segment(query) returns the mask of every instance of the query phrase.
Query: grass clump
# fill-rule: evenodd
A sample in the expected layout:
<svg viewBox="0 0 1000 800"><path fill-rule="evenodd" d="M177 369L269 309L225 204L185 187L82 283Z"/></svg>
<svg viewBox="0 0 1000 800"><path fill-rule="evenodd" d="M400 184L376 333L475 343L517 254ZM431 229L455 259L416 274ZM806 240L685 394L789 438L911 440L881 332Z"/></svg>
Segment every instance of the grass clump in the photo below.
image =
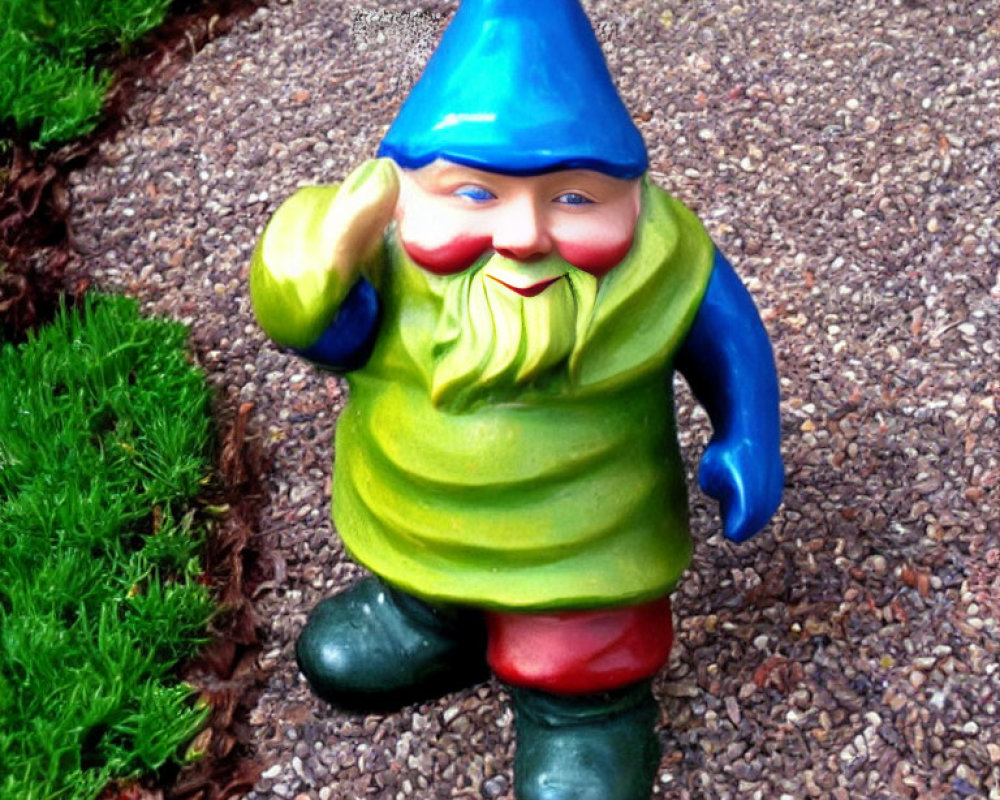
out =
<svg viewBox="0 0 1000 800"><path fill-rule="evenodd" d="M1 0L0 5L0 128L11 128L40 146L63 142L90 132L98 121L104 98L112 79L110 73L97 66L109 54L127 49L129 45L162 22L172 0Z"/></svg>
<svg viewBox="0 0 1000 800"><path fill-rule="evenodd" d="M155 770L174 757L203 724L207 712L171 674L199 646L215 605L199 577L200 536L193 528L189 505L210 470L209 392L202 374L185 359L186 332L180 324L140 318L136 302L125 298L88 299L81 312L65 312L19 347L6 344L0 357L0 800L91 800L111 781Z"/></svg>

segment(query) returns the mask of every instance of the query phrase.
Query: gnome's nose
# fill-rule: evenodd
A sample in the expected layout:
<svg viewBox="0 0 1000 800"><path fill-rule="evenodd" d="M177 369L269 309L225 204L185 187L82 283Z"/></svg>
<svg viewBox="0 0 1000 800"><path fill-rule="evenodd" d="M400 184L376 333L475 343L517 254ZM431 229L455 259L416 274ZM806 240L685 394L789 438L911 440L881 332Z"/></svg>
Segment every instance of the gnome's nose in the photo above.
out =
<svg viewBox="0 0 1000 800"><path fill-rule="evenodd" d="M507 212L498 223L493 235L493 246L495 251L503 257L518 261L531 261L540 259L549 255L553 248L553 242L539 217L538 211L530 199L525 198L518 202L512 203Z"/></svg>

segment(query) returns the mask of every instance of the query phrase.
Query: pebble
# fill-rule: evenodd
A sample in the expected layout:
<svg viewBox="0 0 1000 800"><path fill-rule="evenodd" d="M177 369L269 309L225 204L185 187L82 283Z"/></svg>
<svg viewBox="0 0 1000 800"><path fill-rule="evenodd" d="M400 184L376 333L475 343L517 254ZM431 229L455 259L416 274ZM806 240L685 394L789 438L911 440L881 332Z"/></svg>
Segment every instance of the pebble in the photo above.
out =
<svg viewBox="0 0 1000 800"><path fill-rule="evenodd" d="M727 696L725 699L725 704L726 712L730 720L735 726L739 726L742 719L742 716L738 701L734 696Z"/></svg>
<svg viewBox="0 0 1000 800"><path fill-rule="evenodd" d="M490 799L499 798L507 791L508 785L507 779L503 776L498 775L486 780L483 784L482 792L485 797Z"/></svg>

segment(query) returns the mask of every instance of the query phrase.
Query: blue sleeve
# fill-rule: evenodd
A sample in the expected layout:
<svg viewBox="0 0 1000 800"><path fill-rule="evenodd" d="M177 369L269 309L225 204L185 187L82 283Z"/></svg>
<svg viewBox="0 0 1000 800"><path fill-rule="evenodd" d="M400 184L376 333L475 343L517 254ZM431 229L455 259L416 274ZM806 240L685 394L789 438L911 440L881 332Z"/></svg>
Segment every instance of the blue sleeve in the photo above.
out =
<svg viewBox="0 0 1000 800"><path fill-rule="evenodd" d="M381 318L381 303L377 293L371 283L361 278L348 293L334 318L316 342L307 348L295 351L300 355L322 367L343 373L358 368L366 363L373 349Z"/></svg>
<svg viewBox="0 0 1000 800"><path fill-rule="evenodd" d="M721 502L726 536L740 542L762 529L780 503L784 477L780 451L779 388L775 364L768 336L751 297L727 260L718 251L705 297L676 360L677 367L708 414L713 427L713 436L700 464L699 479L703 491Z"/></svg>

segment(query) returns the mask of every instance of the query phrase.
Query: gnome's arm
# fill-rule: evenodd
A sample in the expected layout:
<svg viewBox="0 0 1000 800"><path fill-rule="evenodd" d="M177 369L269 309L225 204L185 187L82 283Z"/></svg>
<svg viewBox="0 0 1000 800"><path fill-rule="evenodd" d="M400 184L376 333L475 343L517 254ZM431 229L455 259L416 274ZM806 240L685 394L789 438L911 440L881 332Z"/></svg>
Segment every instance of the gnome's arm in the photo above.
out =
<svg viewBox="0 0 1000 800"><path fill-rule="evenodd" d="M710 416L714 433L700 465L699 481L703 491L720 501L726 536L736 541L744 541L763 528L780 503L784 475L781 461L778 382L772 351L766 332L751 297L727 260L717 252L707 292L675 363Z"/></svg>
<svg viewBox="0 0 1000 800"><path fill-rule="evenodd" d="M300 189L279 208L269 223L254 253L250 274L250 290L254 311L261 326L275 342L292 348L305 357L331 369L346 370L361 366L370 354L380 321L380 303L373 285L362 276L372 274L382 255L382 234L394 210L399 184L393 167L385 159L366 162L348 177L342 186L316 186Z"/></svg>
<svg viewBox="0 0 1000 800"><path fill-rule="evenodd" d="M370 282L362 278L352 288L337 311L336 315L316 341L307 348L295 348L299 355L320 366L338 372L344 372L359 368L365 364L373 349L381 318L381 303L376 291Z"/></svg>

